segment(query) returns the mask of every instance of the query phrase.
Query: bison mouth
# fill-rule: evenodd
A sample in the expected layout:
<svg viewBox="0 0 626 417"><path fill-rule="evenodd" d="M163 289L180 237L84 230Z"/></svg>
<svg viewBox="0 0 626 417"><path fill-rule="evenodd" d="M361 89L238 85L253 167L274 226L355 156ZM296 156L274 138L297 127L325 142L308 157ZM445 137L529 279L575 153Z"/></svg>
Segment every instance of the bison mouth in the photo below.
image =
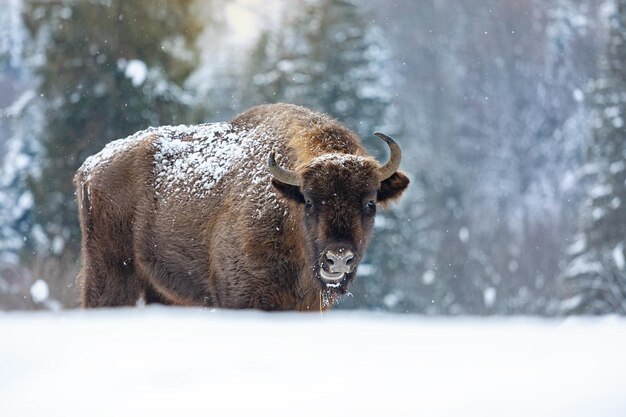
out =
<svg viewBox="0 0 626 417"><path fill-rule="evenodd" d="M325 284L330 287L339 286L344 279L348 273L344 272L331 272L327 271L322 267L320 265L319 274Z"/></svg>
<svg viewBox="0 0 626 417"><path fill-rule="evenodd" d="M337 291L341 293L347 292L347 288L355 273L330 273L320 268L318 275L323 287L324 288L329 291Z"/></svg>

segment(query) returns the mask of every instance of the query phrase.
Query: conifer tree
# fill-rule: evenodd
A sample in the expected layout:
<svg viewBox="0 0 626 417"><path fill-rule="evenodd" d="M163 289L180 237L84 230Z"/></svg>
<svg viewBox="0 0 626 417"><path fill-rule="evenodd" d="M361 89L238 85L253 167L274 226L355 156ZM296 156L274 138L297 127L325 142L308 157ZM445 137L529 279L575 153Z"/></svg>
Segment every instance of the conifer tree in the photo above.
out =
<svg viewBox="0 0 626 417"><path fill-rule="evenodd" d="M39 109L35 99L35 93L31 87L33 81L28 59L22 51L30 41L22 19L23 0L9 0L0 9L0 226L0 264L6 259L15 258L15 253L28 245L24 238L32 222L33 199L25 181L33 165L33 161L38 147L36 141Z"/></svg>
<svg viewBox="0 0 626 417"><path fill-rule="evenodd" d="M242 107L268 102L284 101L307 106L331 114L363 136L368 136L384 122L389 101L388 86L391 81L384 68L388 58L381 34L377 28L368 24L361 10L350 0L306 0L297 8L286 9L280 31L268 30L261 34L251 56L247 72L247 86L242 92Z"/></svg>
<svg viewBox="0 0 626 417"><path fill-rule="evenodd" d="M35 219L47 235L56 237L57 242L71 241L75 248L78 235L72 176L86 157L98 151L109 141L127 136L135 131L154 125L190 122L192 98L183 88L183 83L195 66L196 60L193 43L200 29L191 12L192 0L149 0L127 1L71 0L62 2L30 1L25 12L29 28L45 45L41 63L35 70L39 78L38 94L44 101L44 134L41 141L42 150L40 175L33 176L30 181L37 208Z"/></svg>
<svg viewBox="0 0 626 417"><path fill-rule="evenodd" d="M593 82L589 96L596 111L594 131L587 152L587 163L583 171L590 175L592 183L584 206L582 230L577 240L570 248L571 259L563 275L569 298L563 304L563 312L572 312L598 314L614 312L626 314L626 208L626 131L624 127L626 116L626 0L616 0L609 16L609 36L605 53L600 62L600 77Z"/></svg>

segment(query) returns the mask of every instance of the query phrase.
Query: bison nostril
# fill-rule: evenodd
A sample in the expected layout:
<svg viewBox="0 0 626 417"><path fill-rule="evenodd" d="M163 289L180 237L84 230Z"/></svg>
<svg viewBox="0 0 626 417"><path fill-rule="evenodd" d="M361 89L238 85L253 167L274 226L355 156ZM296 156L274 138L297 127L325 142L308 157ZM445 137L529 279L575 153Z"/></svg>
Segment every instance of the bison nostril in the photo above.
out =
<svg viewBox="0 0 626 417"><path fill-rule="evenodd" d="M334 250L330 250L325 253L325 261L323 267L328 268L331 272L336 273L350 273L355 262L355 257L354 253L350 250L345 248L341 248L336 251Z"/></svg>

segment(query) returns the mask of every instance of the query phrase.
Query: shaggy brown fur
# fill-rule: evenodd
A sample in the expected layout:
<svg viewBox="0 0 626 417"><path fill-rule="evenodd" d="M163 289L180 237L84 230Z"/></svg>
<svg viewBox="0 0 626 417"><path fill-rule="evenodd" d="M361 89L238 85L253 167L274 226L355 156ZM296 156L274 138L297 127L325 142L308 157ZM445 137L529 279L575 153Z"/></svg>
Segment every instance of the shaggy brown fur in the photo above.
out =
<svg viewBox="0 0 626 417"><path fill-rule="evenodd" d="M142 296L146 302L271 310L315 310L330 308L339 294L345 292L355 273L351 271L337 288L325 284L318 274L319 263L327 262L322 255L327 248L345 244L354 250L356 265L362 257L372 233L376 202L385 203L400 196L409 183L407 177L399 171L383 182L378 175L379 164L368 156L356 135L328 116L292 105L276 104L255 107L237 117L211 138L202 137L202 129L209 125L179 129L158 128L139 133L117 150L104 151L84 164L75 177L82 235L81 301L84 307L135 305ZM179 147L192 146L214 152L220 145L235 146L241 153L224 165L224 175L189 168L187 178L177 180L178 171L167 168L186 161L199 164L162 144L165 139ZM267 169L267 155L275 150L279 165L298 172L300 186L287 185L271 178Z"/></svg>

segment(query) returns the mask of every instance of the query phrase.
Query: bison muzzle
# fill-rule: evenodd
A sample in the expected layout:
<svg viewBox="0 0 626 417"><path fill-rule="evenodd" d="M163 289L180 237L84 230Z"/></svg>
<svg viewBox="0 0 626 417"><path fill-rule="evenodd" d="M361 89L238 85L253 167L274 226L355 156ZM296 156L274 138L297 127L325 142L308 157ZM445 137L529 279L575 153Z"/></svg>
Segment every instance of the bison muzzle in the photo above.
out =
<svg viewBox="0 0 626 417"><path fill-rule="evenodd" d="M79 278L82 306L87 307L134 305L142 298L148 303L276 310L326 310L348 289L370 240L377 208L399 198L408 185L409 179L399 169L401 150L392 138L375 132L390 148L390 160L381 166L366 152L357 136L329 116L292 105L276 104L254 107L228 123L151 128L124 139L112 142L97 154L87 159L75 176L82 237L82 266Z"/></svg>

